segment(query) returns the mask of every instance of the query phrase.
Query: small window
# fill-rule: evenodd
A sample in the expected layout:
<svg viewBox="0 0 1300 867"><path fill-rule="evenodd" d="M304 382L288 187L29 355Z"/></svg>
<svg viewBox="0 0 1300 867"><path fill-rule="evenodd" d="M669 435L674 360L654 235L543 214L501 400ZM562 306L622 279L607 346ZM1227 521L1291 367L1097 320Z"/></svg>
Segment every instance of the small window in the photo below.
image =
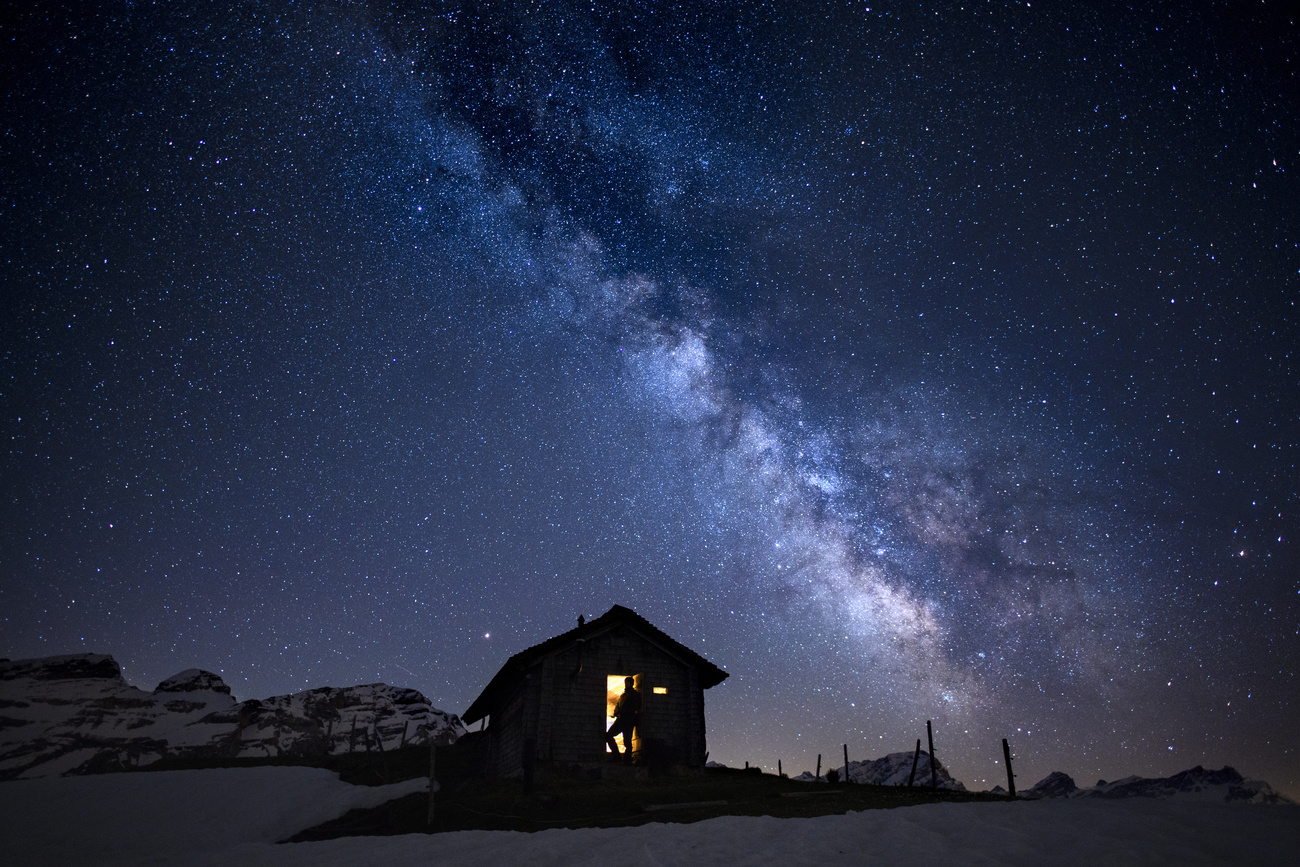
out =
<svg viewBox="0 0 1300 867"><path fill-rule="evenodd" d="M668 691L667 687L657 686L653 688L653 693L657 695L667 695Z"/></svg>

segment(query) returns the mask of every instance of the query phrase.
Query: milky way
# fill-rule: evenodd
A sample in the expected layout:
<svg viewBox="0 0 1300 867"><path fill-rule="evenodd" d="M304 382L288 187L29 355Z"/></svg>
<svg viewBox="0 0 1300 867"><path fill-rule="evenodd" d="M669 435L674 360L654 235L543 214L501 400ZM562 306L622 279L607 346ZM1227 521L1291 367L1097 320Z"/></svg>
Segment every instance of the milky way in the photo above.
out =
<svg viewBox="0 0 1300 867"><path fill-rule="evenodd" d="M439 708L462 712L507 656L620 602L732 673L706 696L712 758L800 769L848 744L852 758L910 749L933 719L940 759L975 789L1002 781L1000 738L1012 740L1024 786L1059 768L1081 781L1227 764L1300 795L1295 672L1300 653L1297 511L1300 90L1295 20L1270 3L1231 11L1198 3L1160 11L953 5L356 3L209 5L119 3L78 14L45 8L10 18L3 78L3 511L0 515L0 655L112 652L141 687L190 666L219 671L240 698L380 680L423 690Z"/></svg>

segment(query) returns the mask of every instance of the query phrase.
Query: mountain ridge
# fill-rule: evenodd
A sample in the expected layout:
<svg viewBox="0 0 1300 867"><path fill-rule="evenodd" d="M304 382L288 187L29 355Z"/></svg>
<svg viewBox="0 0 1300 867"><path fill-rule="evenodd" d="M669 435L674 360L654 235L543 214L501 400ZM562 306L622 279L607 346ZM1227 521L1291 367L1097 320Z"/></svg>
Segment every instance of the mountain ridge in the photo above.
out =
<svg viewBox="0 0 1300 867"><path fill-rule="evenodd" d="M237 700L219 675L197 668L186 669L161 681L151 693L127 683L115 658L102 654L74 654L0 662L0 780L102 772L144 766L170 758L227 758L334 755L355 751L386 750L408 745L453 743L465 730L458 717L435 708L418 691L380 683L343 687L325 687L263 699Z"/></svg>
<svg viewBox="0 0 1300 867"><path fill-rule="evenodd" d="M1167 777L1147 778L1133 775L1111 783L1101 779L1093 788L1079 789L1073 779L1062 772L1053 772L1029 789L1019 793L1019 797L1027 799L1058 798L1094 798L1111 799L1134 798L1176 798L1210 801L1277 804L1295 804L1293 800L1278 792L1266 781L1247 779L1229 765L1217 770L1208 770L1199 765Z"/></svg>

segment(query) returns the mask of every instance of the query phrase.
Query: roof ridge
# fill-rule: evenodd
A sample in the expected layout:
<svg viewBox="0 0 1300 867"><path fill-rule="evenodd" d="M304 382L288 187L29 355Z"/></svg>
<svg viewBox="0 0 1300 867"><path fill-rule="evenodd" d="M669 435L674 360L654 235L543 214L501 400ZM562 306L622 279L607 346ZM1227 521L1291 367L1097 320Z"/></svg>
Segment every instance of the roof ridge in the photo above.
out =
<svg viewBox="0 0 1300 867"><path fill-rule="evenodd" d="M617 622L626 622L652 631L669 644L667 651L680 653L701 670L701 687L709 688L725 680L729 674L651 623L632 609L615 603L608 611L592 620L517 652L508 658L501 668L461 717L464 722L471 723L488 714L486 706L491 696L499 691L514 672L524 667L527 662L565 644L604 632L606 627Z"/></svg>

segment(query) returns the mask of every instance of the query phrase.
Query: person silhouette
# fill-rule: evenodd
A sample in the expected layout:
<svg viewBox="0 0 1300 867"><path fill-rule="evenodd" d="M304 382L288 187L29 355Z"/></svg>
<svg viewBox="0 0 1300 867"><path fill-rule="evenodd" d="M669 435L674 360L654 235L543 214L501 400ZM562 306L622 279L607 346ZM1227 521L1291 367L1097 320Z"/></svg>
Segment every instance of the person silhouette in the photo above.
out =
<svg viewBox="0 0 1300 867"><path fill-rule="evenodd" d="M633 735L639 723L639 715L642 708L641 695L635 688L634 677L625 677L625 690L617 699L613 716L615 721L608 731L606 737L607 744L615 756L621 755L614 737L622 733L626 752L621 754L625 757L631 753Z"/></svg>

